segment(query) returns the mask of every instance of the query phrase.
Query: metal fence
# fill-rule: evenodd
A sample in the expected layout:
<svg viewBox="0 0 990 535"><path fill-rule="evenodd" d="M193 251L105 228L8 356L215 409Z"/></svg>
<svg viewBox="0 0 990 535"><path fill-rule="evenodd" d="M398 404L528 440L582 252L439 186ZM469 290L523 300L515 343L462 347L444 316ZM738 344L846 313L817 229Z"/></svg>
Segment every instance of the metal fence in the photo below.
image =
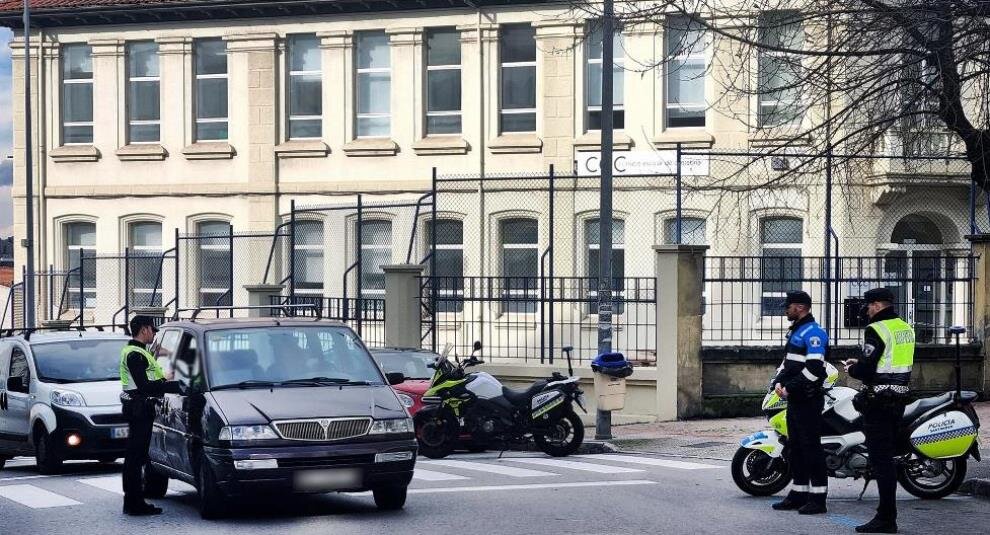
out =
<svg viewBox="0 0 990 535"><path fill-rule="evenodd" d="M24 283L20 282L12 285L3 305L0 315L0 328L23 328L26 324L25 318L24 297Z"/></svg>
<svg viewBox="0 0 990 535"><path fill-rule="evenodd" d="M973 288L977 282L973 276L975 258L971 256L949 256L896 251L883 256L863 257L708 257L705 262L703 340L708 345L745 345L778 344L789 323L784 314L785 292L793 290L804 290L810 294L814 303L812 312L829 333L832 345L853 344L861 341L863 324L856 320L862 304L861 297L866 290L885 286L894 292L899 314L915 327L917 342L944 344L952 341L947 331L953 325L964 325L973 341Z"/></svg>
<svg viewBox="0 0 990 535"><path fill-rule="evenodd" d="M305 295L295 296L271 296L269 303L273 306L268 315L276 316L312 317L318 315L323 318L343 322L355 330L368 347L380 347L385 346L385 299L339 298ZM283 307L287 305L311 305L311 308L301 308Z"/></svg>

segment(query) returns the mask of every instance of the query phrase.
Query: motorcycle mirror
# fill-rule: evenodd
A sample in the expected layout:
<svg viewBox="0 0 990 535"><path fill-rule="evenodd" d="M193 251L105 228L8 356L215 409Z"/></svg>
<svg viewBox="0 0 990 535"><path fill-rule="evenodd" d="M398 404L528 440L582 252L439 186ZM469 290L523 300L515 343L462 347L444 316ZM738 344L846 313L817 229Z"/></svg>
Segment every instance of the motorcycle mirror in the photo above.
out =
<svg viewBox="0 0 990 535"><path fill-rule="evenodd" d="M442 356L446 358L450 355L454 348L454 344L447 343L444 347L444 348L442 352Z"/></svg>
<svg viewBox="0 0 990 535"><path fill-rule="evenodd" d="M481 341L475 341L473 345L473 351L477 352L481 350L483 346L482 345Z"/></svg>

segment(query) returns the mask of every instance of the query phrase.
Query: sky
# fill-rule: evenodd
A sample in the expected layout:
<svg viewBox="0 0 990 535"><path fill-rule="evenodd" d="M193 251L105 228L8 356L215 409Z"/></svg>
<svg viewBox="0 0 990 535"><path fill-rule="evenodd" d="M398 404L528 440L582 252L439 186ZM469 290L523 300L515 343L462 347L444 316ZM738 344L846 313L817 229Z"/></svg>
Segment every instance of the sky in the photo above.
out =
<svg viewBox="0 0 990 535"><path fill-rule="evenodd" d="M5 237L12 234L12 204L11 199L12 161L6 159L7 155L12 154L11 68L11 52L9 46L12 35L9 29L0 27L0 237Z"/></svg>

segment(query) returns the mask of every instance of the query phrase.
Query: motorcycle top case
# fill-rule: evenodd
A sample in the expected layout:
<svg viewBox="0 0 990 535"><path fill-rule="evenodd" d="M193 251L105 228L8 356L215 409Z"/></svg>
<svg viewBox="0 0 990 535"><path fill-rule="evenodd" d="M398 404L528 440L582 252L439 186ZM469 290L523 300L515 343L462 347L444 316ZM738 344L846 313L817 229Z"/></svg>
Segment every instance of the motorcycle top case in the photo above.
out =
<svg viewBox="0 0 990 535"><path fill-rule="evenodd" d="M964 413L960 411L948 411L923 422L913 429L910 438L912 446L921 454L934 459L947 459L961 457L967 454L977 437L978 430L974 422Z"/></svg>

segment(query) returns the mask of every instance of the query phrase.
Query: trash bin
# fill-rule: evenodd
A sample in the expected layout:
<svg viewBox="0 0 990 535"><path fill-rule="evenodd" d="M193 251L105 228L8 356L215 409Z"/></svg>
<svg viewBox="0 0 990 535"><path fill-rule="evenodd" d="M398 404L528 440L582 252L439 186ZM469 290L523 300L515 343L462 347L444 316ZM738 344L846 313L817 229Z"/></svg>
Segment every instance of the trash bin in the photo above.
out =
<svg viewBox="0 0 990 535"><path fill-rule="evenodd" d="M600 354L593 360L591 366L594 373L594 385L599 410L610 411L622 410L625 402L626 388L626 378L633 373L633 368L621 353L612 353Z"/></svg>

